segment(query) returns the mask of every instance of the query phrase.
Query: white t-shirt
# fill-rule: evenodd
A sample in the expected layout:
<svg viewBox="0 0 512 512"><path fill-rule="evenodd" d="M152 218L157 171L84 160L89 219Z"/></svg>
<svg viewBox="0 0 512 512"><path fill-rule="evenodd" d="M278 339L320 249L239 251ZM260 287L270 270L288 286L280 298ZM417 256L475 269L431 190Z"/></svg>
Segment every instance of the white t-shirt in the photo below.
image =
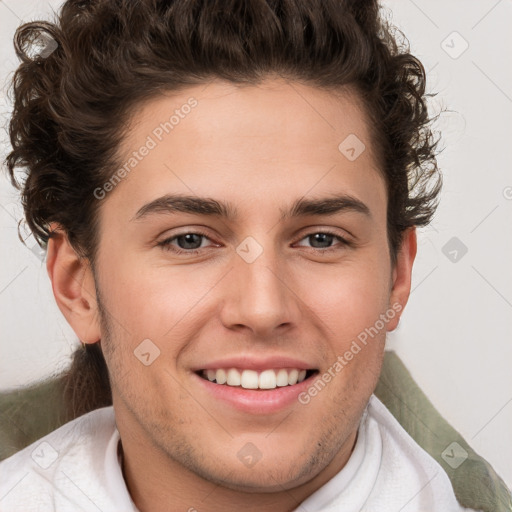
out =
<svg viewBox="0 0 512 512"><path fill-rule="evenodd" d="M0 463L0 511L5 512L72 512L76 511L113 512L138 512L124 482L118 452L119 433L116 427L113 407L107 407L90 412L66 424ZM355 447L345 467L323 486L307 498L296 511L319 512L341 511L346 512L457 512L470 510L460 506L456 500L449 478L439 464L412 439L376 396L372 395L361 419Z"/></svg>

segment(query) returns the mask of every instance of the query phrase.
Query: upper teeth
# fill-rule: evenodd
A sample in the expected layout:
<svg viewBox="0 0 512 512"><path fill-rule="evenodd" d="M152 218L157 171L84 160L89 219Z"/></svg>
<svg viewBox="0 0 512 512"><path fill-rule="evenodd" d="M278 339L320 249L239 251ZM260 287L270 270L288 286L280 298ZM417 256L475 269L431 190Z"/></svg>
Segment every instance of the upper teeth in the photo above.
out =
<svg viewBox="0 0 512 512"><path fill-rule="evenodd" d="M216 381L217 384L225 384L229 386L240 386L247 389L272 389L289 385L293 385L304 380L306 376L306 370L292 369L280 369L278 370L270 369L259 372L252 370L246 370L240 371L234 368L228 369L210 369L203 371L203 375L210 381Z"/></svg>

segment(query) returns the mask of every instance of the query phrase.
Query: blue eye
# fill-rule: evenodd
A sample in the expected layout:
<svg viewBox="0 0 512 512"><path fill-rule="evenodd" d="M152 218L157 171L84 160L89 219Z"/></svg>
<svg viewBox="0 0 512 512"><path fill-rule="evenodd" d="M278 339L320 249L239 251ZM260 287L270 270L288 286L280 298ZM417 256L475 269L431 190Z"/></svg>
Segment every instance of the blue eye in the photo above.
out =
<svg viewBox="0 0 512 512"><path fill-rule="evenodd" d="M202 245L202 241L201 238L208 238L205 233L195 232L188 232L182 234L176 235L161 242L158 245L164 248L164 250L168 250L177 254L198 254ZM172 245L175 240L178 244L178 247ZM180 244L184 247L179 247Z"/></svg>
<svg viewBox="0 0 512 512"><path fill-rule="evenodd" d="M206 234L201 232L186 232L168 238L156 244L166 250L178 254L185 254L194 255L199 253L205 248L202 243L204 239L210 240ZM332 232L322 231L315 231L303 237L299 241L309 239L310 243L328 244L328 247L311 247L319 253L328 253L339 250L351 244L344 238ZM337 239L339 243L333 246L330 244Z"/></svg>
<svg viewBox="0 0 512 512"><path fill-rule="evenodd" d="M329 252L340 249L341 247L349 245L348 241L344 238L331 232L320 231L306 235L301 241L307 239L314 243L319 242L320 244L325 243L330 244L335 238L341 243L335 246L323 247L313 247L313 249L317 249L323 252Z"/></svg>

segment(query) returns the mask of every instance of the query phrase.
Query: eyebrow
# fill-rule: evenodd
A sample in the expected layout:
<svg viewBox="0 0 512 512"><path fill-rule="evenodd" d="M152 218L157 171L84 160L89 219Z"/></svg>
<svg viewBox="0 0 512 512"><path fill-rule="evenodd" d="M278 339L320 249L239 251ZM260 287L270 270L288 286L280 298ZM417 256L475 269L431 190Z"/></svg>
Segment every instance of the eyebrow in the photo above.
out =
<svg viewBox="0 0 512 512"><path fill-rule="evenodd" d="M167 194L142 206L131 220L140 220L154 214L170 214L179 212L198 215L215 216L223 218L229 221L235 221L239 216L238 210L232 203L220 201L207 197L190 196L178 194ZM281 213L280 222L290 218L309 216L327 216L346 211L356 212L371 217L370 208L360 200L347 194L343 194L321 198L309 199L304 197L295 201L288 210L279 209Z"/></svg>

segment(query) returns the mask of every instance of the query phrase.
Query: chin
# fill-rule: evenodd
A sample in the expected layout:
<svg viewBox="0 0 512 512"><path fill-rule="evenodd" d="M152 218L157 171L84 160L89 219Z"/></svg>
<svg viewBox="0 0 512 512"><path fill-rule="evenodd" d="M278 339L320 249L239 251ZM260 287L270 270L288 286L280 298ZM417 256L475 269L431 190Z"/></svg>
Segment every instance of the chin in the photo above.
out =
<svg viewBox="0 0 512 512"><path fill-rule="evenodd" d="M259 469L253 468L241 470L239 467L232 467L230 472L223 478L219 474L211 475L207 479L221 486L235 491L249 493L269 493L292 489L307 482L316 476L309 470L304 470L293 463L288 466L276 468L274 464L271 468L262 467Z"/></svg>

